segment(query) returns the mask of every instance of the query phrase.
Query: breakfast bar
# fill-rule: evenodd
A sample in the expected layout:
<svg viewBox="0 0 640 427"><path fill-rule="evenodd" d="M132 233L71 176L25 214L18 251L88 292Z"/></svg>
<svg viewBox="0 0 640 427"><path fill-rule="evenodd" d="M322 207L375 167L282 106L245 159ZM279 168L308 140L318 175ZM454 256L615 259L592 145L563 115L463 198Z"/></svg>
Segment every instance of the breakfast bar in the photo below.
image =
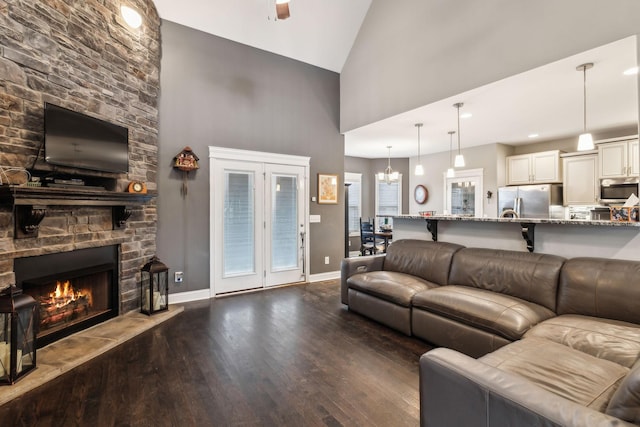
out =
<svg viewBox="0 0 640 427"><path fill-rule="evenodd" d="M548 253L570 258L578 256L595 256L611 258L640 260L640 223L598 220L512 218L495 218L448 215L437 215L426 217L419 215L400 215L394 217L394 239L404 239L408 238L448 242L478 247Z"/></svg>

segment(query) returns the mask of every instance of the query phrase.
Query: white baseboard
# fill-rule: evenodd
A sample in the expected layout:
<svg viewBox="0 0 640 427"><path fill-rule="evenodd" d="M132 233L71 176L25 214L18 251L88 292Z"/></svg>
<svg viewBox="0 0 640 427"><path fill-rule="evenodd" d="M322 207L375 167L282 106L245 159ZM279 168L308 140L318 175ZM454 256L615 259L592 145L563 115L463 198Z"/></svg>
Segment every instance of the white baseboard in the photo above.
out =
<svg viewBox="0 0 640 427"><path fill-rule="evenodd" d="M316 274L312 274L309 276L309 280L311 283L316 282L328 280L339 279L340 277L340 271L336 271L332 272L329 272Z"/></svg>
<svg viewBox="0 0 640 427"><path fill-rule="evenodd" d="M201 289L203 290L190 291L177 293L173 293L169 294L169 304L177 304L207 299L211 299L210 290L208 289Z"/></svg>
<svg viewBox="0 0 640 427"><path fill-rule="evenodd" d="M195 301L208 299L212 298L212 296L209 289L201 289L203 290L189 291L169 294L169 304L178 304ZM335 271L333 272L328 272L309 275L309 282L318 282L327 280L340 279L340 271ZM250 291L256 291L254 289Z"/></svg>

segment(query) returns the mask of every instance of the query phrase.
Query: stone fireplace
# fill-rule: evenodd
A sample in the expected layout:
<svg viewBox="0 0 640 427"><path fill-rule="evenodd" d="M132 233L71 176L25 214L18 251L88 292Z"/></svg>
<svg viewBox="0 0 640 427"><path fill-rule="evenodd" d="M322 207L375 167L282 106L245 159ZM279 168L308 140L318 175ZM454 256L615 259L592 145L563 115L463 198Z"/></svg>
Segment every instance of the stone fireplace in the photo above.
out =
<svg viewBox="0 0 640 427"><path fill-rule="evenodd" d="M32 296L39 305L39 326L37 336L37 346L41 347L70 334L86 328L118 315L119 311L119 261L120 249L119 245L106 246L16 259L14 265L16 284L24 293Z"/></svg>
<svg viewBox="0 0 640 427"><path fill-rule="evenodd" d="M140 309L139 277L141 268L156 252L157 211L154 197L129 204L125 191L130 181L143 181L154 196L156 191L159 81L160 69L160 20L152 0L129 0L127 4L138 10L143 17L143 25L135 31L127 27L120 15L120 0L90 0L79 2L48 0L24 0L19 2L0 2L0 99L0 167L23 168L32 172L110 178L116 185L99 195L86 194L59 198L54 194L31 196L25 193L17 200L14 187L6 186L6 180L0 183L0 279L0 290L12 284L23 285L23 261L55 254L72 254L100 247L116 248L115 268L95 274L105 276L107 282L115 282L116 290L91 290L94 305L96 294L106 293L112 308L86 308L84 312L94 310L120 314ZM116 174L52 166L43 161L42 145L44 138L44 105L46 101L129 129L129 173ZM15 225L19 218L46 211L37 233L30 237L19 236ZM47 329L57 329L65 316L70 318L80 314L87 302L87 296L76 296L68 305L75 305L75 314L57 312L51 306L56 325ZM29 279L33 292L54 273L43 272L39 261L32 270L43 274ZM72 264L62 276L74 276L80 268ZM38 298L45 299L56 289L38 291ZM127 214L125 223L115 226L123 212ZM83 281L73 287L86 287ZM68 277L63 281L80 279ZM102 316L89 314L90 318Z"/></svg>

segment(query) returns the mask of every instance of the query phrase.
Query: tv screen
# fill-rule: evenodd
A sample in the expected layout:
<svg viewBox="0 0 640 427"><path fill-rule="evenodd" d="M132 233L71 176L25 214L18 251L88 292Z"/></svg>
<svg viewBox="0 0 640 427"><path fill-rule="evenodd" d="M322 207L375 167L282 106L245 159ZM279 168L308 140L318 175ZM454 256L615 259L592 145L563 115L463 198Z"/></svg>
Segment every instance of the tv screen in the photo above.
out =
<svg viewBox="0 0 640 427"><path fill-rule="evenodd" d="M51 104L45 103L45 161L51 164L100 171L119 173L128 173L128 129L123 127Z"/></svg>

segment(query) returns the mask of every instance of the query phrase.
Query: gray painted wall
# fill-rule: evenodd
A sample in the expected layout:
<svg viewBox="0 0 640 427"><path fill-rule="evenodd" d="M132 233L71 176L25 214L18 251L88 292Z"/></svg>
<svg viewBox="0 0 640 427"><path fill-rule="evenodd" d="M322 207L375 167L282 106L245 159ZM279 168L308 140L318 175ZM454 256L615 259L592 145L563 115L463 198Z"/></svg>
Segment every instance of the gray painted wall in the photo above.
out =
<svg viewBox="0 0 640 427"><path fill-rule="evenodd" d="M444 208L444 190L445 174L449 164L449 151L421 156L425 172L423 176L418 177L411 175L409 192L410 198L409 213L416 214L420 211L434 210L442 215ZM467 148L462 150L465 160L466 166L460 170L476 169L483 168L483 214L490 216L496 216L497 210L495 194L498 186L504 185L505 153L508 149L504 152L502 144L489 144L481 146ZM419 184L424 185L429 190L429 200L424 204L418 205L413 198L414 187ZM489 189L495 196L487 200L485 196ZM411 168L415 167L416 157L410 159Z"/></svg>
<svg viewBox="0 0 640 427"><path fill-rule="evenodd" d="M318 172L343 175L344 138L339 132L339 74L201 32L167 21L162 21L162 57L159 141L160 145L158 175L158 239L159 257L174 271L185 271L183 285L171 285L171 292L183 292L209 288L209 253L209 223L209 207L209 173L208 146L217 146L311 157L310 197L317 194L316 176ZM310 214L321 215L322 223L310 225L310 272L314 274L338 270L343 253L344 213L343 188L340 184L340 203L336 205L319 205L310 201ZM173 157L188 144L200 158L200 170L189 174L187 198L180 195L183 174L172 169ZM324 265L324 256L330 256L330 265Z"/></svg>
<svg viewBox="0 0 640 427"><path fill-rule="evenodd" d="M376 173L384 171L388 164L388 159L370 159L344 156L344 168L345 172L358 173L362 173L362 217L373 217L375 214L375 185L374 176ZM410 162L408 158L392 158L391 161L392 170L400 172L403 176L403 184L402 188L403 194L402 213L409 213L409 200L413 194L409 194L410 178Z"/></svg>
<svg viewBox="0 0 640 427"><path fill-rule="evenodd" d="M344 132L445 98L625 37L638 34L639 30L640 3L636 0L539 0L535 1L515 0L403 0L399 1L373 0L362 27L341 74L341 130Z"/></svg>

